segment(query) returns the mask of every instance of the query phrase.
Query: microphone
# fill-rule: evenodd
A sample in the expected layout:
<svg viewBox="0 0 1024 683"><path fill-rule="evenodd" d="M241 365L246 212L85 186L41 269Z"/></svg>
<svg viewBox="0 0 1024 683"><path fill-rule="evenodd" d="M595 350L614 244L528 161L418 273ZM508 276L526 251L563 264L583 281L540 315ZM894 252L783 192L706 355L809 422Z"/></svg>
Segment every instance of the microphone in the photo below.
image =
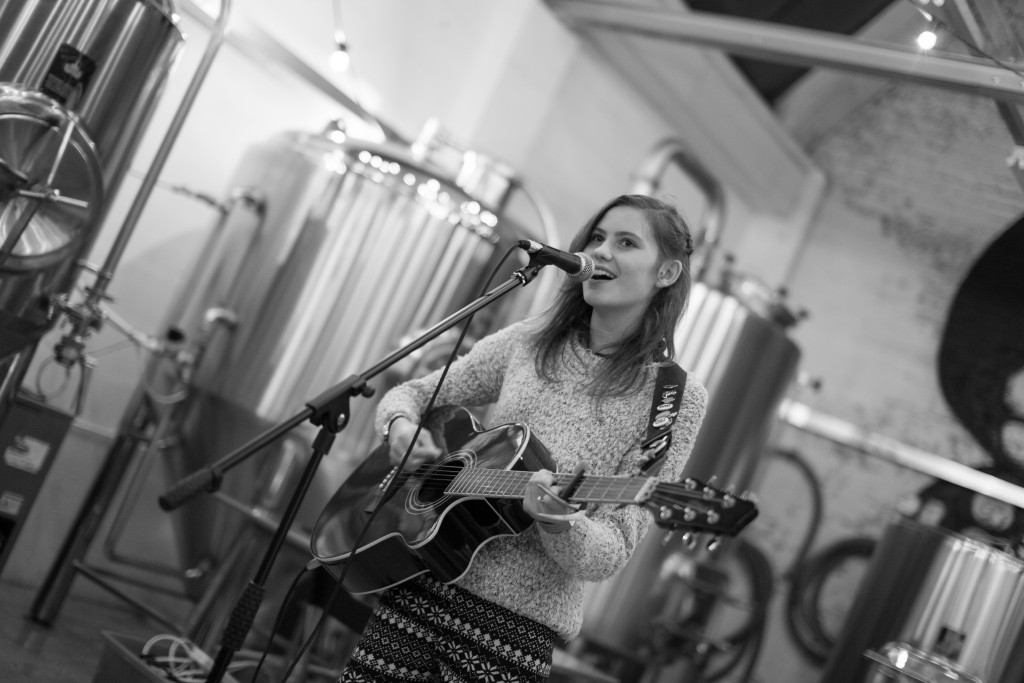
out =
<svg viewBox="0 0 1024 683"><path fill-rule="evenodd" d="M580 252L574 253L565 252L532 240L519 240L516 245L531 255L531 263L537 265L553 265L568 274L570 280L580 282L590 279L594 272L594 261L590 256Z"/></svg>

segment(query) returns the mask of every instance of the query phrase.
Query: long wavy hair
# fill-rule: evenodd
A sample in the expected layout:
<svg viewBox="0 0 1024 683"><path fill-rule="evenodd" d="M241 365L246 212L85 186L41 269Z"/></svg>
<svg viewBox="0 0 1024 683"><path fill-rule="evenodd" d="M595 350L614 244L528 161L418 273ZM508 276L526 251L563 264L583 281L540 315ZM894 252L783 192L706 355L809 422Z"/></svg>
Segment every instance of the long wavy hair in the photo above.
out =
<svg viewBox="0 0 1024 683"><path fill-rule="evenodd" d="M625 395L639 390L652 367L673 360L675 353L675 327L685 308L691 288L690 255L693 249L689 227L676 209L663 201L644 195L621 195L608 202L595 213L573 238L570 248L572 252L582 251L589 242L593 232L610 210L617 207L631 207L641 211L654 236L662 260L678 259L682 265L682 272L674 284L657 290L639 324L625 340L604 358L587 391L597 398ZM561 354L576 338L589 345L589 329L592 307L584 301L582 283L567 281L561 288L542 325L532 338L537 349L536 366L538 374L549 381L558 381Z"/></svg>

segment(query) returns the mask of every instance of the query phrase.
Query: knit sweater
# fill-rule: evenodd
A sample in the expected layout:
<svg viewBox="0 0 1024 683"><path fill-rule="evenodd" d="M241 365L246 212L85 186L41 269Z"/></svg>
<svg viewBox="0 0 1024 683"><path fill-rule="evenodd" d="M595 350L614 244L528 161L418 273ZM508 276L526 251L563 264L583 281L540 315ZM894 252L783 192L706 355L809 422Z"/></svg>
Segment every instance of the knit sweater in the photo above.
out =
<svg viewBox="0 0 1024 683"><path fill-rule="evenodd" d="M468 353L453 364L435 405L493 406L488 426L523 421L549 451L561 472L570 472L579 460L587 463L586 474L635 476L640 464L639 442L645 437L656 376L652 369L639 393L607 398L596 407L585 386L603 359L573 341L561 352L564 366L553 383L536 374L534 348L529 338L530 323L520 321L478 341ZM648 528L650 515L642 506L591 506L585 518L563 533L547 533L535 524L517 536L495 538L482 546L457 584L479 596L547 626L568 641L578 635L582 624L584 582L608 579L626 564ZM672 443L659 477L667 481L678 480L690 453L706 408L707 390L690 375L672 433ZM378 431L396 414L417 419L427 403L439 377L437 372L392 388L379 402L375 423Z"/></svg>

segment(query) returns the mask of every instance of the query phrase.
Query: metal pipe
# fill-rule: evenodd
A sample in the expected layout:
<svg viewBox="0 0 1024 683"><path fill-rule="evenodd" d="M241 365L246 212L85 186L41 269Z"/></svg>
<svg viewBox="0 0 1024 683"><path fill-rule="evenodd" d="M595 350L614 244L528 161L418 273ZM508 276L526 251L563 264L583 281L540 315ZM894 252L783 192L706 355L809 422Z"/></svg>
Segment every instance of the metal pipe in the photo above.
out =
<svg viewBox="0 0 1024 683"><path fill-rule="evenodd" d="M96 273L96 278L92 286L86 288L86 294L83 302L73 307L60 299L54 302L58 310L73 320L71 328L56 345L55 355L59 363L69 366L77 362L85 363L84 344L94 331L100 328L105 318L101 303L109 298L106 293L115 271L167 160L215 57L224 41L229 21L230 0L221 0L220 13L199 65L194 73L184 96L162 140L122 225L118 232L103 264Z"/></svg>
<svg viewBox="0 0 1024 683"><path fill-rule="evenodd" d="M275 517L267 510L263 508L246 504L220 491L214 491L211 496L217 501L241 514L262 530L271 533L277 530L280 520ZM293 529L288 529L284 540L289 543L296 549L305 554L309 552L310 542L310 536Z"/></svg>
<svg viewBox="0 0 1024 683"><path fill-rule="evenodd" d="M918 8L951 27L952 36L964 44L972 55L994 61L1009 69L1016 69L1019 76L1024 77L1017 66L1024 55L1024 48L1013 33L1011 27L997 5L991 0L977 0L971 3L961 1L940 4L925 0L909 0ZM1001 100L996 100L996 106L1014 141L1014 151L1006 162L1020 185L1024 188L1024 162L1021 151L1024 146L1024 120L1016 106Z"/></svg>
<svg viewBox="0 0 1024 683"><path fill-rule="evenodd" d="M152 192L209 70L225 38L230 17L230 0L221 0L220 11L216 22L200 63L158 149L124 222L114 241L103 265L97 274L96 282L89 289L84 305L87 310L97 307L104 298L109 283Z"/></svg>
<svg viewBox="0 0 1024 683"><path fill-rule="evenodd" d="M554 215L548 204L544 199L518 179L514 179L512 183L512 189L520 192L530 201L540 219L542 231L542 239L546 244L557 245L561 240ZM549 306L556 286L560 281L550 275L542 279L532 295L527 313L531 315L539 314Z"/></svg>
<svg viewBox="0 0 1024 683"><path fill-rule="evenodd" d="M787 400L780 405L779 416L784 422L801 430L902 466L957 485L1020 508L1024 508L1024 488L944 457L930 453L881 435L873 433L842 419L815 411L807 405Z"/></svg>
<svg viewBox="0 0 1024 683"><path fill-rule="evenodd" d="M69 591L78 566L84 565L84 559L133 461L137 456L149 461L155 457L154 446L165 434L172 433L181 417L176 405L157 405L153 392L141 385L129 405L114 444L107 454L97 478L87 495L80 512L43 583L33 604L30 617L41 623L52 624ZM207 345L215 331L233 326L233 313L224 309L209 309L203 319L203 334L188 351L178 354L174 360L181 369L183 384L187 389L192 368L202 361ZM244 189L232 192L231 199L220 215L215 230L221 232L237 206L243 206L258 213L262 225L264 202L255 192ZM152 572L167 574L160 566L117 556L113 550L122 529L121 516L130 514L129 503L125 503L108 532L108 556L116 562ZM208 249L204 253L195 272L201 277L214 265L209 260L214 252ZM135 501L141 479L128 482L124 500ZM148 439L149 443L141 456L136 451ZM155 433L146 436L155 423Z"/></svg>
<svg viewBox="0 0 1024 683"><path fill-rule="evenodd" d="M833 68L886 78L896 78L1019 104L1024 103L1024 81L1019 74L984 61L962 57L945 57L876 44L827 32L795 27L783 27L766 22L714 16L707 13L643 9L587 0L548 0L555 12L569 23L585 28L601 28L722 49L730 53L758 59L801 66Z"/></svg>
<svg viewBox="0 0 1024 683"><path fill-rule="evenodd" d="M725 205L723 188L716 178L695 158L681 141L674 139L667 139L658 144L637 172L633 188L636 193L652 194L658 190L661 181L670 164L676 165L695 181L707 198L708 204L694 238L694 251L699 254L692 276L694 282L704 281L711 259L720 242L721 228L724 222Z"/></svg>
<svg viewBox="0 0 1024 683"><path fill-rule="evenodd" d="M132 605L152 619L174 633L182 633L182 628L171 619L148 605L144 601L137 600L106 581L101 575L79 562L75 562L75 569L98 586L124 601Z"/></svg>
<svg viewBox="0 0 1024 683"><path fill-rule="evenodd" d="M128 565L159 575L175 577L180 577L181 573L180 567L170 564L157 562L141 557L133 557L119 551L118 546L142 494L145 481L164 445L164 441L171 432L171 427L177 416L173 407L162 411L157 419L153 433L139 440L146 445L137 459L137 464L125 487L125 493L113 517L103 545L106 557L117 564Z"/></svg>

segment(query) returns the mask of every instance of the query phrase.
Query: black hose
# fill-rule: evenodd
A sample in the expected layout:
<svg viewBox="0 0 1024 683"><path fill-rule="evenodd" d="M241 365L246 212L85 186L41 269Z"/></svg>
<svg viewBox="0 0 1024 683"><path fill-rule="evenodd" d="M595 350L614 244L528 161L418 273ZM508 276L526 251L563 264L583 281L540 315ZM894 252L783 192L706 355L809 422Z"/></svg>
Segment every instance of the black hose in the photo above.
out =
<svg viewBox="0 0 1024 683"><path fill-rule="evenodd" d="M749 617L743 626L722 640L730 646L725 663L719 664L713 671L706 666L701 679L708 682L720 680L746 660L743 676L737 680L744 681L749 679L757 662L763 642L769 606L773 592L774 578L770 562L764 553L754 545L738 538L735 547L735 557L746 574L750 584L750 603L754 606Z"/></svg>
<svg viewBox="0 0 1024 683"><path fill-rule="evenodd" d="M757 662L763 643L769 603L773 592L773 574L771 564L763 552L755 546L740 539L736 545L736 555L750 582L755 610L741 629L723 640L731 646L728 658L713 670L705 670L702 679L709 682L719 680L745 662L744 672L739 681L744 681L749 679ZM798 451L784 449L773 449L768 453L794 466L807 481L811 507L810 520L797 553L784 576L790 579L803 564L814 542L821 524L823 513L823 497L817 476Z"/></svg>
<svg viewBox="0 0 1024 683"><path fill-rule="evenodd" d="M784 460L795 467L807 479L811 505L811 517L802 542L790 566L782 576L790 578L795 570L801 565L810 551L821 525L823 513L823 497L820 484L813 470L804 459L799 452L783 449L775 449L770 451L770 455Z"/></svg>
<svg viewBox="0 0 1024 683"><path fill-rule="evenodd" d="M825 663L835 643L835 639L821 623L820 600L825 582L836 569L852 559L870 557L877 544L876 539L865 537L855 537L839 541L807 558L793 570L785 613L785 623L795 643L804 656L814 664L821 665Z"/></svg>

